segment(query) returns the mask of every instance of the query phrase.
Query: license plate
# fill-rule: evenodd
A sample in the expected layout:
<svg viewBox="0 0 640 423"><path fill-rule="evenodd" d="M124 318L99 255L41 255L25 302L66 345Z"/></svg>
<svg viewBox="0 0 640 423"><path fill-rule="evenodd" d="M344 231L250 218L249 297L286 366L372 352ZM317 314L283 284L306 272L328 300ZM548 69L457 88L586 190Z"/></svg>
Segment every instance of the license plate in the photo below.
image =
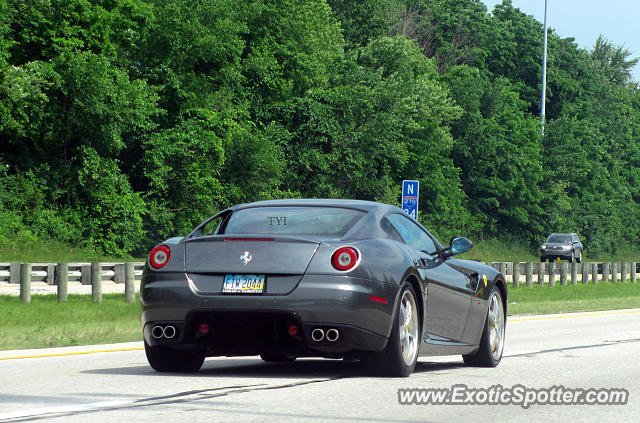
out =
<svg viewBox="0 0 640 423"><path fill-rule="evenodd" d="M227 274L225 277L222 291L223 293L246 294L260 294L264 292L266 277L265 275L237 275Z"/></svg>

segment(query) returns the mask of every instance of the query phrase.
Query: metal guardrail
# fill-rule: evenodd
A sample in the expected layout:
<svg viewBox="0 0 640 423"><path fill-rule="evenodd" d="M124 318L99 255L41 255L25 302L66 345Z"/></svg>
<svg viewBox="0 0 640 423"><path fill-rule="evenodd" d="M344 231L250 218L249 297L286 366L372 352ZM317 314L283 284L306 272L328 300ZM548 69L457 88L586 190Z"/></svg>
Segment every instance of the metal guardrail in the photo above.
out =
<svg viewBox="0 0 640 423"><path fill-rule="evenodd" d="M68 286L69 282L79 282L84 285L91 285L91 294L94 302L102 302L102 288L103 282L124 283L125 299L132 303L135 299L135 283L141 279L144 263L140 262L112 263L104 263L94 262L92 263L0 263L0 282L20 285L20 296L23 303L31 303L31 282L44 283L57 286L58 301L63 302L67 300Z"/></svg>
<svg viewBox="0 0 640 423"><path fill-rule="evenodd" d="M50 285L56 285L56 280L55 276L59 263L30 263L31 267L31 282L44 282ZM87 262L67 263L68 282L79 282L85 285L91 285L91 269L92 263ZM100 264L100 273L102 281L108 281L116 283L125 283L125 262L105 262ZM0 282L13 283L20 284L21 274L21 263L0 263ZM141 279L144 262L133 262L134 270L134 279L137 283Z"/></svg>
<svg viewBox="0 0 640 423"><path fill-rule="evenodd" d="M135 283L140 281L144 262L113 263L0 263L0 282L12 284L20 284L20 295L23 302L29 303L31 298L31 282L41 282L57 286L58 301L67 301L67 286L69 282L79 282L84 285L91 285L93 302L100 302L102 298L102 282L125 283L125 297L129 302L135 299ZM632 262L616 262L612 263L590 262L577 263L557 262L488 262L486 264L500 271L515 288L525 283L530 288L533 284L555 286L556 282L562 285L582 283L597 283L601 281L625 282L636 283L637 275L640 271L640 263Z"/></svg>
<svg viewBox="0 0 640 423"><path fill-rule="evenodd" d="M512 282L516 287L524 283L528 286L532 286L534 282L539 285L548 284L553 287L557 282L561 285L583 283L596 283L600 281L625 282L636 283L638 273L640 273L640 263L634 262L585 262L581 263L555 262L488 262L486 264L498 270L504 275L506 280Z"/></svg>
<svg viewBox="0 0 640 423"><path fill-rule="evenodd" d="M504 273L506 280L513 282L514 269L520 278L525 277L526 282L527 269L529 268L533 279L539 282L538 277L543 276L547 282L550 276L557 276L562 277L563 270L566 266L567 280L575 272L579 281L583 282L584 275L588 275L590 281L625 280L636 281L636 276L640 271L640 262L609 263L595 262L574 263L558 262L487 262L486 264ZM55 273L59 263L31 263L31 282L44 282L50 285L56 285ZM85 262L67 263L68 282L79 282L85 285L91 285L91 263ZM125 283L125 263L105 262L107 263L99 263L101 280L117 283ZM21 263L0 263L0 282L20 283L20 273ZM135 282L140 282L144 262L133 262ZM596 272L592 271L596 264Z"/></svg>

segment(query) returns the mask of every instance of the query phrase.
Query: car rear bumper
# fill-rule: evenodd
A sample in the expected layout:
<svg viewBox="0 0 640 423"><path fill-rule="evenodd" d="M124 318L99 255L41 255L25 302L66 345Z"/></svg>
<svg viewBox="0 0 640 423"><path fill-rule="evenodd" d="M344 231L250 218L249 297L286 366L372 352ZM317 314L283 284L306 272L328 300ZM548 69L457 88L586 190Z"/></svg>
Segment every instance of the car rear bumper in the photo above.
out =
<svg viewBox="0 0 640 423"><path fill-rule="evenodd" d="M295 356L314 355L328 356L341 355L353 351L381 351L385 346L390 332L397 288L391 284L336 275L306 275L291 293L284 295L204 295L198 292L194 285L184 273L159 273L145 272L141 287L141 300L143 304L142 322L145 341L150 345L164 344L187 348L196 347L206 349L209 355L253 355L272 350L283 351ZM155 325L173 325L176 329L176 335L170 339L153 337L152 330ZM314 341L311 334L314 329L322 329L325 333L330 329L338 329L339 337L334 342L325 339ZM210 327L209 333L203 335L197 329L203 322ZM297 336L291 336L287 330L290 325L298 326Z"/></svg>
<svg viewBox="0 0 640 423"><path fill-rule="evenodd" d="M550 252L541 252L541 259L544 260L556 260L554 259L568 260L572 258L572 254L571 251L552 251L554 252L548 251Z"/></svg>

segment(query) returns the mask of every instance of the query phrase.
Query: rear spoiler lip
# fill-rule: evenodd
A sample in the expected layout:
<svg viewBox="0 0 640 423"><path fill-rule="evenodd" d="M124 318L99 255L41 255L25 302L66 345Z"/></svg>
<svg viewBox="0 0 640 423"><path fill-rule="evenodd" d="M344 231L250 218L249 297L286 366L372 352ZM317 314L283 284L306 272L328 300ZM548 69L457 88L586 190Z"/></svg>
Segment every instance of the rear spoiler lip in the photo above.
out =
<svg viewBox="0 0 640 423"><path fill-rule="evenodd" d="M210 235L190 238L183 241L184 243L199 242L262 242L266 241L275 242L292 242L316 244L321 244L329 240L300 236L284 236L268 234L223 234L219 235Z"/></svg>

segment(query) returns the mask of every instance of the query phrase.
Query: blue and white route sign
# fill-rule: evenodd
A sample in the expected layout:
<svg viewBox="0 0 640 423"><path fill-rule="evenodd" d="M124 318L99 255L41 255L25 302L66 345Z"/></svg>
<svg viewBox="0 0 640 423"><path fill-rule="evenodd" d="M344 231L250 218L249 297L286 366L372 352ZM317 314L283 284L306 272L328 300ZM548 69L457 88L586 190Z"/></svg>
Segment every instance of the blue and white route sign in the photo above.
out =
<svg viewBox="0 0 640 423"><path fill-rule="evenodd" d="M419 185L419 181L415 180L403 180L402 187L402 208L404 212L416 220L418 217L418 205Z"/></svg>

